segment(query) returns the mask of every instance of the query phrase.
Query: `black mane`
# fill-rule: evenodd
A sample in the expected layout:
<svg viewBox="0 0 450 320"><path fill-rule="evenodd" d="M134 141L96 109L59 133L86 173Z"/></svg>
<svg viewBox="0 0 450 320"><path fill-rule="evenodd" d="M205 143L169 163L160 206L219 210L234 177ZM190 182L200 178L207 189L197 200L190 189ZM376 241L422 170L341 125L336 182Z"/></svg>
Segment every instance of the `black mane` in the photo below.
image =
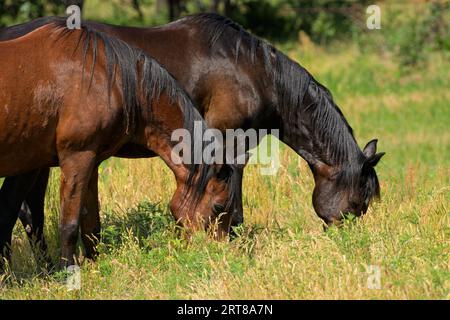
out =
<svg viewBox="0 0 450 320"><path fill-rule="evenodd" d="M226 17L212 13L201 13L186 17L178 21L181 23L187 22L199 25L203 33L209 36L209 44L210 48L214 48L217 42L222 39L233 39L228 43L230 46L230 50L234 53L236 61L237 61L240 55L247 57L254 63L256 62L259 48L262 52L264 62L268 70L270 70L271 63L270 54L277 50L266 42L254 36L244 29L241 25Z"/></svg>
<svg viewBox="0 0 450 320"><path fill-rule="evenodd" d="M221 40L221 47L233 48L233 53L237 60L239 56L249 59L253 64L261 52L264 59L265 69L271 79L275 79L275 87L277 92L279 112L285 121L299 120L299 116L306 112L310 112L317 128L327 141L328 148L337 147L342 147L341 141L332 141L337 135L346 137L342 150L331 150L333 161L340 163L346 160L344 155L355 151L356 143L353 136L353 131L340 110L334 102L330 91L316 80L312 76L307 70L265 41L249 33L242 26L230 19L213 13L202 13L189 16L179 21L181 23L192 23L198 25L202 31L209 37L209 44L212 49ZM314 105L304 105L304 98L310 91L315 91L316 100ZM273 53L274 59L269 58Z"/></svg>

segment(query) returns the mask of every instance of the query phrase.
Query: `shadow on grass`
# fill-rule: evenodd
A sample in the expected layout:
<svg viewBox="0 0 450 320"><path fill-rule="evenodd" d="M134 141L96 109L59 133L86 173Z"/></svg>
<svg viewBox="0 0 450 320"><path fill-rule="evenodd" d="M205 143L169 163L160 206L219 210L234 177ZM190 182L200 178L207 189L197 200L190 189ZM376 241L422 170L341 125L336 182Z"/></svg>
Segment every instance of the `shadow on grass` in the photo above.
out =
<svg viewBox="0 0 450 320"><path fill-rule="evenodd" d="M143 250L149 250L155 247L159 246L176 237L176 224L170 212L167 207L158 203L143 202L136 207L128 209L125 213L111 212L104 213L102 217L102 224L101 241L98 248L100 252L106 254L122 246L131 237L139 243L139 247ZM4 272L0 274L0 287L5 286L24 286L30 281L37 279L45 281L50 281L61 282L65 281L67 275L65 271L57 268L49 268L44 264L36 259L32 253L27 247L27 242L24 238L24 247L18 247L13 253L13 255L19 255L12 267L8 266ZM47 232L47 240L52 244L49 249L49 257L52 261L54 265L58 265L59 257L59 248L58 231ZM58 226L54 221L46 221L51 224L51 228L57 230ZM81 252L81 244L79 241L78 247ZM58 250L52 250L55 245ZM18 236L25 236L21 234Z"/></svg>
<svg viewBox="0 0 450 320"><path fill-rule="evenodd" d="M128 209L124 214L118 214L114 212L107 212L102 218L102 224L101 241L99 249L102 252L107 252L123 245L130 237L137 241L141 249L151 249L156 246L162 245L169 239L177 236L177 227L173 217L167 207L159 203L142 202L136 207Z"/></svg>
<svg viewBox="0 0 450 320"><path fill-rule="evenodd" d="M176 224L172 215L166 205L160 203L142 202L138 206L128 209L124 212L109 211L102 214L102 224L101 241L97 248L101 255L111 256L125 248L132 242L138 245L139 250L144 253L156 248L167 248L169 243L173 249L173 242L180 241L181 247L187 248L179 238L180 231ZM35 280L52 282L64 284L68 274L63 270L56 268L49 270L35 262L31 262L34 258L29 251L21 250L15 254L22 255L26 254L30 257L19 256L18 262L27 262L26 265L14 266L12 270L8 270L4 275L0 275L0 286L14 286L25 287L30 282ZM286 230L279 228L271 228L258 224L244 224L233 229L235 234L230 244L252 260L256 248L260 246L268 236L283 236ZM56 266L59 259L59 250L51 250L50 257ZM49 241L53 243L58 240L52 237ZM201 237L202 241L215 242ZM59 242L52 247L59 248ZM78 243L79 248L81 251L81 243ZM57 233L50 232L56 237ZM53 227L57 228L56 223Z"/></svg>

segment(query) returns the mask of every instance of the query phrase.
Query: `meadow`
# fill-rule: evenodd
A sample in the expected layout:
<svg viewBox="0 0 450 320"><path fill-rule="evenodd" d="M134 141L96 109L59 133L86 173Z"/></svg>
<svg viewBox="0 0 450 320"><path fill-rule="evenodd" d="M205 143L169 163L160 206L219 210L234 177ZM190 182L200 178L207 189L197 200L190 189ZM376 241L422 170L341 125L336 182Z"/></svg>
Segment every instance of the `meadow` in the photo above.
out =
<svg viewBox="0 0 450 320"><path fill-rule="evenodd" d="M103 237L99 248L101 253L96 262L85 261L81 268L81 291L68 291L61 273L48 274L35 263L22 226L18 224L14 232L12 268L7 274L0 276L0 299L450 299L450 293L450 104L450 62L437 55L433 56L428 65L406 72L398 67L391 56L367 52L361 53L351 45L341 46L328 50L303 43L293 42L281 48L304 66L329 89L352 127L361 148L372 138L379 138L378 149L387 153L377 167L382 193L381 201L373 204L363 219L349 220L340 229L332 228L325 232L311 205L313 179L306 163L287 147L282 147L281 166L276 176L261 176L256 164L246 170L244 181L244 200L245 222L237 231L240 237L229 243L212 242L205 233L196 234L190 243L177 238L175 225L167 206L174 189L173 176L160 159L142 160L111 159L102 165L100 173L100 191ZM59 170L54 168L46 199L46 232L53 260L58 260ZM377 289L367 285L374 265L380 272L380 285Z"/></svg>

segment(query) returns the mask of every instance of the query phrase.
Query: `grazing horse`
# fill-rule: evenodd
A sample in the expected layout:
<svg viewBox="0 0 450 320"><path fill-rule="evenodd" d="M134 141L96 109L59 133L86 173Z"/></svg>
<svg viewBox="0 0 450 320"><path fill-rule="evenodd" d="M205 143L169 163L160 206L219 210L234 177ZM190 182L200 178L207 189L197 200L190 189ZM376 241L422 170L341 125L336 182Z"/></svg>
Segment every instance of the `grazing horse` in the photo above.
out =
<svg viewBox="0 0 450 320"><path fill-rule="evenodd" d="M85 22L91 27L115 36L153 56L166 67L196 102L199 109L209 126L223 131L235 128L280 129L280 140L288 145L308 163L314 175L313 205L316 212L328 225L339 222L345 213L349 212L358 216L366 212L371 199L379 195L379 185L374 167L384 153L376 154L376 140L370 141L362 151L355 140L352 130L327 89L315 80L304 68L272 46L247 32L241 26L229 19L215 14L196 14L160 27L148 28L121 27L91 22ZM47 172L42 172L44 178L39 180L27 200L33 215L31 220L38 222L31 229L42 230L43 212L41 195L46 186ZM39 19L22 25L11 27L0 32L0 40L12 38L25 34L38 27L62 18L49 17ZM233 217L233 226L243 221L241 192L243 168L237 168L234 173L236 196ZM99 229L98 212L86 215L90 220L82 224L82 233ZM140 150L123 149L118 153L122 156L131 156ZM98 199L93 199L92 209ZM38 234L37 239L42 239L42 235Z"/></svg>
<svg viewBox="0 0 450 320"><path fill-rule="evenodd" d="M60 224L61 246L61 264L70 265L77 261L74 257L81 215L87 212L87 199L98 195L89 195L89 189L96 189L98 164L115 154L125 145L129 144L161 157L175 175L177 187L170 204L171 211L180 225L189 229L204 228L221 213L229 209L233 196L231 177L233 166L213 164L213 156L199 164L185 164L174 158L173 151L175 144L171 137L173 131L182 128L189 131L195 143L200 143L202 148L209 145L202 138L207 126L188 96L164 68L142 51L131 47L122 41L86 26L79 30L68 30L63 23L54 22L41 27L21 37L0 44L0 177L15 176L22 177L5 183L6 189L1 192L0 247L9 259L10 251L11 232L21 203L8 195L19 192L26 194L39 176L39 169L58 165L61 169L61 211ZM220 214L219 233L228 233L229 215ZM194 130L196 122L202 123L202 133ZM195 148L190 148L193 156ZM218 206L222 212L216 212Z"/></svg>

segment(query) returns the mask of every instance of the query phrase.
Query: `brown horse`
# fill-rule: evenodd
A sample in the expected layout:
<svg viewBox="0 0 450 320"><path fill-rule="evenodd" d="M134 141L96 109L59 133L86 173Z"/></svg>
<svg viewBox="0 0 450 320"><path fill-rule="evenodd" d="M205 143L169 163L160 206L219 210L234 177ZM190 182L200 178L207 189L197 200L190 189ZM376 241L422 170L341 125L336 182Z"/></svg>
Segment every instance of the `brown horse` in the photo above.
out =
<svg viewBox="0 0 450 320"><path fill-rule="evenodd" d="M147 52L163 63L195 101L209 126L222 130L234 128L280 129L280 139L307 161L313 173L316 183L313 194L313 204L317 213L327 224L338 223L345 213L349 212L359 216L366 211L370 201L379 194L379 186L374 167L383 154L376 154L376 140L370 141L362 151L357 145L352 130L327 89L316 81L305 69L273 47L245 31L242 27L227 18L212 14L197 14L160 27L150 28L121 27L91 22L86 22L89 26L115 36ZM48 173L43 170L41 178L27 198L27 202L33 215L28 218L33 224L30 233L36 232L36 239L42 239L43 214L42 195L46 187L46 177ZM25 34L38 27L63 18L42 18L23 25L16 26L0 31L0 40L9 39ZM233 225L243 221L241 191L243 168L238 168L234 173L236 196L233 217ZM92 198L93 214L86 215L82 221L82 233L95 234L100 228L97 210L97 199ZM127 147L119 151L119 156L132 156L141 151ZM95 190L90 194L97 194Z"/></svg>
<svg viewBox="0 0 450 320"><path fill-rule="evenodd" d="M190 229L205 228L210 221L229 208L233 192L230 178L233 168L228 165L209 165L211 159L202 164L192 165L175 162L172 153L175 144L171 139L171 133L176 129L185 128L196 138L194 131L194 122L200 122L205 131L207 127L188 96L159 64L139 50L133 48L119 40L85 26L80 30L71 30L56 22L39 28L17 39L0 43L0 106L0 177L18 175L25 178L6 185L11 192L26 192L39 174L39 169L59 165L61 169L61 258L64 265L74 264L75 247L78 236L80 217L87 209L86 204L90 196L97 199L97 195L89 194L89 189L96 189L97 179L97 166L104 160L115 154L125 145L129 144L161 157L175 175L177 188L170 205L174 217L181 225ZM0 222L0 248L10 247L11 227L3 213ZM224 214L219 224L222 233L227 233L229 226L229 215ZM2 205L11 203L7 192L2 192ZM12 203L15 207L5 208L17 212L21 204ZM193 140L205 147L205 142ZM217 206L221 208L221 212L216 211Z"/></svg>

